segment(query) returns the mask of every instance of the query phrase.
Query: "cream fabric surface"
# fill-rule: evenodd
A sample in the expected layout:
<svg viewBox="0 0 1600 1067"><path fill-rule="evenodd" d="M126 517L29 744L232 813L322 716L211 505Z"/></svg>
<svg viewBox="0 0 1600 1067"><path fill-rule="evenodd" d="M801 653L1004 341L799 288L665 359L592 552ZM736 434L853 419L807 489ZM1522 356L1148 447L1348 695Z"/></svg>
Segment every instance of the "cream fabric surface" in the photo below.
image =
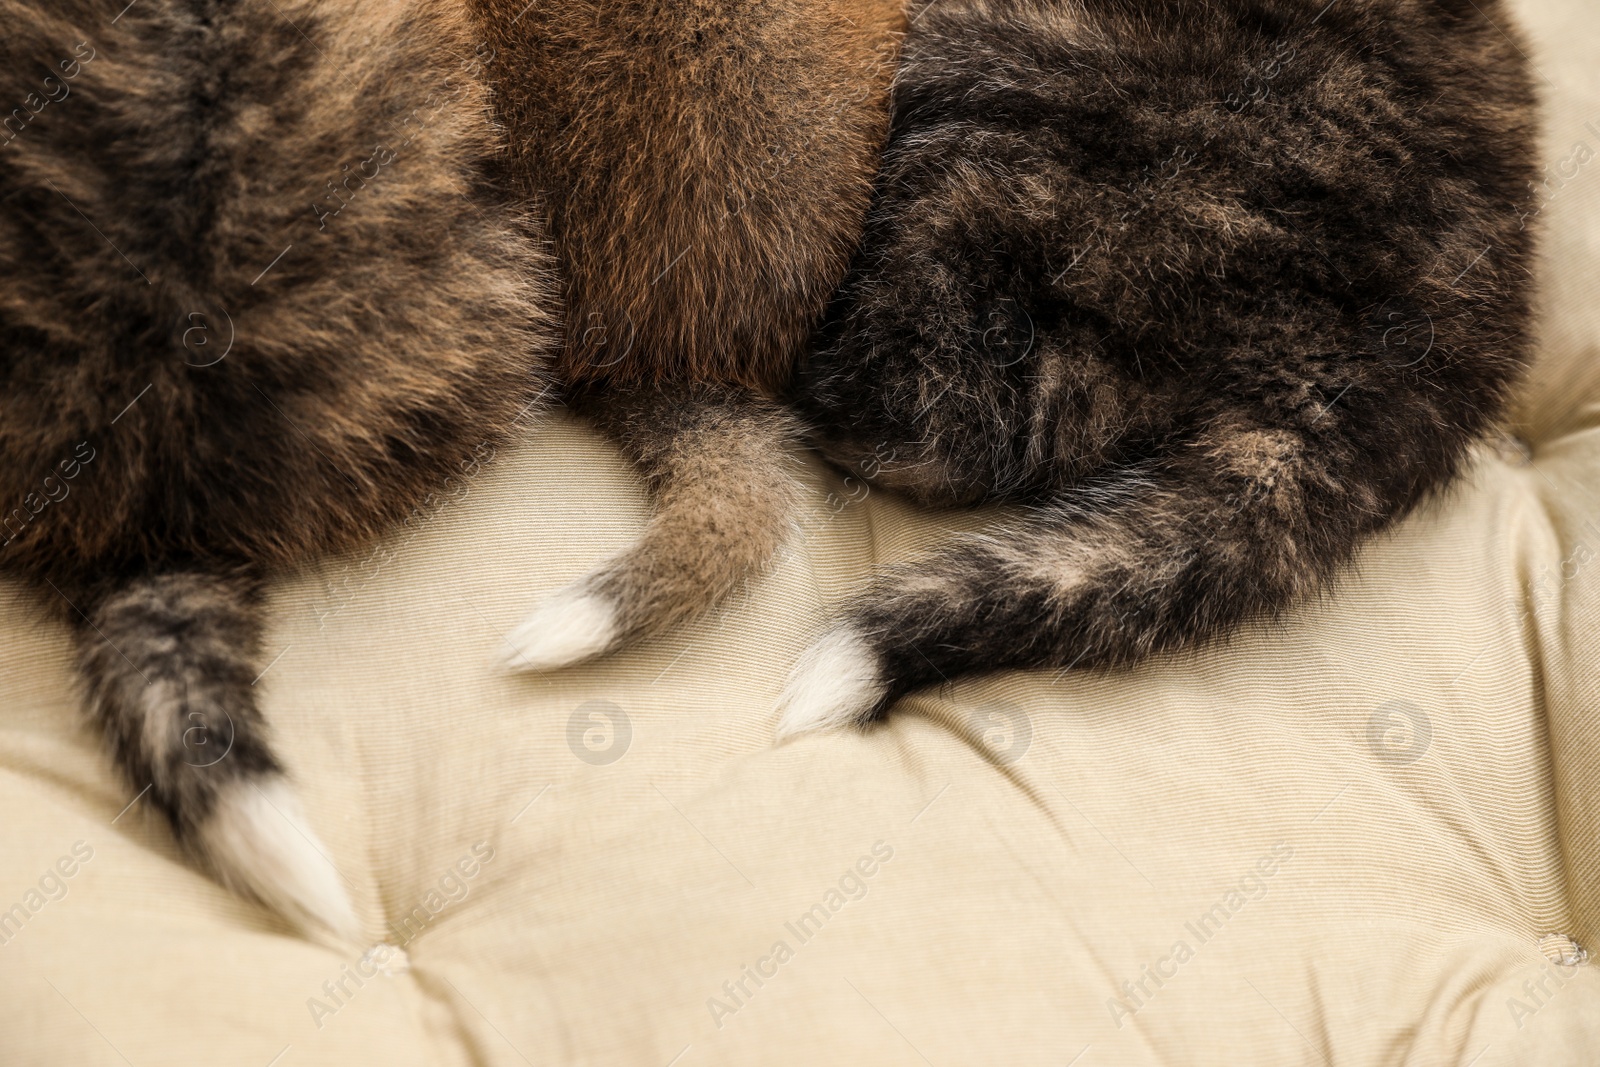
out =
<svg viewBox="0 0 1600 1067"><path fill-rule="evenodd" d="M1468 481L1368 549L1334 596L1218 647L1109 676L1003 674L919 694L868 736L823 736L771 748L776 690L830 605L864 581L874 561L899 557L979 517L925 515L813 466L813 494L791 553L714 619L588 668L508 678L487 667L500 638L532 603L633 539L646 515L640 490L611 448L563 415L460 487L457 500L369 557L330 560L275 584L264 699L313 821L351 885L370 941L405 944L386 972L295 938L274 918L229 896L179 860L161 823L112 776L73 696L66 636L9 585L0 617L0 910L21 904L27 922L0 928L0 1065L506 1065L991 1064L1593 1064L1600 1056L1600 981L1594 966L1551 965L1539 939L1557 932L1600 947L1600 302L1600 15L1589 0L1525 0L1549 113L1542 359L1509 442L1485 448Z"/></svg>

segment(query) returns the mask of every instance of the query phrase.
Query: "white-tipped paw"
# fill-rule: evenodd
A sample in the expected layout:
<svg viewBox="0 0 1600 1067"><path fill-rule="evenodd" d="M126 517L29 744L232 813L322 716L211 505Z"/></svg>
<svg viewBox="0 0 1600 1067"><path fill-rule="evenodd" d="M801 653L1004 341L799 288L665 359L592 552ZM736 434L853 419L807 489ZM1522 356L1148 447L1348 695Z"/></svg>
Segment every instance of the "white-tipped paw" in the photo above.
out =
<svg viewBox="0 0 1600 1067"><path fill-rule="evenodd" d="M866 639L853 629L842 627L830 632L813 644L798 662L779 701L780 719L776 735L780 741L800 734L863 724L874 712L888 690L888 682L877 656Z"/></svg>
<svg viewBox="0 0 1600 1067"><path fill-rule="evenodd" d="M240 778L224 787L198 835L198 846L223 884L270 907L311 937L328 932L346 943L359 943L360 927L343 881L304 818L296 796L282 778Z"/></svg>
<svg viewBox="0 0 1600 1067"><path fill-rule="evenodd" d="M619 634L616 611L609 600L574 587L553 595L525 618L508 637L498 661L504 668L515 671L540 670L564 667L602 654L613 646Z"/></svg>

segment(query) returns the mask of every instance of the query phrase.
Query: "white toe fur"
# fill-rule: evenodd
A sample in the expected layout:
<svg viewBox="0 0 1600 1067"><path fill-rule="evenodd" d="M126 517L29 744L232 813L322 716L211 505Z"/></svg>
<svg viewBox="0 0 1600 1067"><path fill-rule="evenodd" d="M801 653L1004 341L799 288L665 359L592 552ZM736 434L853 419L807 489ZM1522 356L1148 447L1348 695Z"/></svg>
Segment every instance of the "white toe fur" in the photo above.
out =
<svg viewBox="0 0 1600 1067"><path fill-rule="evenodd" d="M872 712L887 691L888 683L877 657L864 637L850 628L842 627L832 631L813 644L802 657L792 673L779 704L781 715L776 737L781 740L800 734L861 724Z"/></svg>
<svg viewBox="0 0 1600 1067"><path fill-rule="evenodd" d="M501 664L509 670L538 670L564 667L604 653L616 642L619 632L616 610L608 600L573 587L556 594L529 614L508 637L509 646L501 656Z"/></svg>
<svg viewBox="0 0 1600 1067"><path fill-rule="evenodd" d="M344 883L304 818L297 798L282 778L255 779L245 778L233 781L220 792L215 807L199 833L199 845L223 884L265 904L311 935L330 932L343 941L359 944L360 928Z"/></svg>

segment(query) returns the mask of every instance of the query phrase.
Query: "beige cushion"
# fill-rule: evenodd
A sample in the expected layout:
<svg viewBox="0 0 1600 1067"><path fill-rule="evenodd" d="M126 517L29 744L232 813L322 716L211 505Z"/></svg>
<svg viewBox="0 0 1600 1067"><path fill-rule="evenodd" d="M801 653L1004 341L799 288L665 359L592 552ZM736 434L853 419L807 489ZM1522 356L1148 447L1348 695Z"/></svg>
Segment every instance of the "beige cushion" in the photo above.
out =
<svg viewBox="0 0 1600 1067"><path fill-rule="evenodd" d="M831 604L863 582L875 561L904 555L978 516L928 516L813 466L814 489L792 554L716 618L591 668L506 678L487 667L496 643L530 605L636 535L646 514L639 488L613 451L573 419L558 417L461 489L461 498L372 557L332 560L276 584L264 697L316 827L351 884L371 942L405 943L387 973L295 938L274 918L231 897L179 861L162 825L114 779L77 710L64 635L28 597L6 586L0 616L0 910L19 903L27 922L0 928L0 1065L580 1064L697 1067L710 1064L1587 1064L1600 1037L1600 980L1591 966L1552 966L1539 940L1559 933L1600 949L1600 309L1600 162L1589 162L1549 198L1543 358L1515 430L1532 448L1488 447L1465 483L1368 549L1335 596L1220 647L1109 676L1004 674L919 694L869 736L823 736L771 748L776 689ZM1600 152L1600 15L1589 0L1525 0L1550 109L1550 159Z"/></svg>

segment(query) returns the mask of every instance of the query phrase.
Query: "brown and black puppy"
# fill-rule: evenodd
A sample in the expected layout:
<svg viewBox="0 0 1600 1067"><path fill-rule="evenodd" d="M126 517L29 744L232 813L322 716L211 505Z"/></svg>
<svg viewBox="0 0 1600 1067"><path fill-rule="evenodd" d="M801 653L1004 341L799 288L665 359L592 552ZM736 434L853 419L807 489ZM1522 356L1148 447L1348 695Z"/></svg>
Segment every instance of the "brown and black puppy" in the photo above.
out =
<svg viewBox="0 0 1600 1067"><path fill-rule="evenodd" d="M1021 517L881 576L801 662L785 698L782 733L867 721L915 687L996 668L1113 666L1224 634L1244 619L1275 614L1324 588L1360 545L1449 482L1500 409L1529 352L1531 213L1537 123L1527 64L1494 0L933 0L910 27L895 90L893 128L864 245L821 344L795 391L821 446L836 462L932 504L1002 501L1032 506Z"/></svg>
<svg viewBox="0 0 1600 1067"><path fill-rule="evenodd" d="M887 120L887 93L901 19L897 0L584 0L530 4L525 0L468 0L493 54L490 69L513 149L512 174L529 200L546 210L566 296L566 342L555 371L579 409L591 414L639 467L655 495L656 514L639 544L542 606L511 636L510 666L543 668L575 662L664 627L716 601L772 554L793 522L792 421L770 398L786 382L858 243Z"/></svg>
<svg viewBox="0 0 1600 1067"><path fill-rule="evenodd" d="M90 706L127 781L167 816L180 843L226 884L273 907L306 930L358 934L346 889L315 843L268 741L254 686L263 668L259 604L262 573L370 539L427 502L431 490L508 429L539 392L551 328L547 257L517 214L489 190L487 168L498 146L459 3L416 0L0 0L0 97L10 109L0 136L0 329L5 337L0 373L0 568L28 579L75 624Z"/></svg>

